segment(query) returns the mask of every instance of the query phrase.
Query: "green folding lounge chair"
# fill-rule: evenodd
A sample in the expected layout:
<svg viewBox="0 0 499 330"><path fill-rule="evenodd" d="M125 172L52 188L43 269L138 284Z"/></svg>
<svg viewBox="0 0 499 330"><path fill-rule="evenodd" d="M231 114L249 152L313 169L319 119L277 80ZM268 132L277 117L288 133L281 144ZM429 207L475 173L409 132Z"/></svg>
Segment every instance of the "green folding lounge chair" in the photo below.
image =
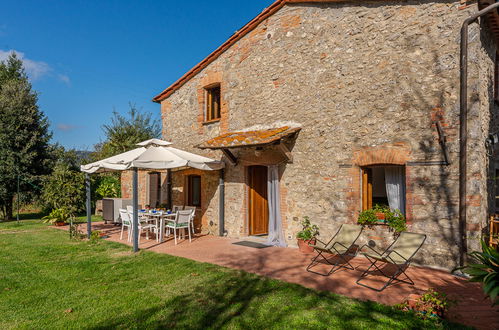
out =
<svg viewBox="0 0 499 330"><path fill-rule="evenodd" d="M363 227L352 224L343 224L337 232L329 242L325 243L317 239L315 244L310 244L318 254L312 259L311 263L307 266L306 271L324 276L328 276L341 267L354 270L354 268L345 257L349 254L362 231ZM323 273L312 270L312 268L320 263L320 260L323 260L332 267L327 273ZM324 255L324 253L334 255L336 255L338 260L334 263L330 262Z"/></svg>
<svg viewBox="0 0 499 330"><path fill-rule="evenodd" d="M417 233L406 232L402 232L398 237L382 254L366 244L359 251L372 263L362 274L356 283L360 285L374 290L379 292L382 291L394 281L396 281L414 285L414 283L410 277L405 272L409 266L413 258L424 243L426 239L426 235ZM373 267L383 276L389 279L381 288L376 288L360 282L365 279L365 278ZM377 266L378 262L395 265L396 269L395 272L391 275L386 274L382 269ZM406 278L405 280L397 279L400 274L404 274ZM363 251L365 249L368 251Z"/></svg>

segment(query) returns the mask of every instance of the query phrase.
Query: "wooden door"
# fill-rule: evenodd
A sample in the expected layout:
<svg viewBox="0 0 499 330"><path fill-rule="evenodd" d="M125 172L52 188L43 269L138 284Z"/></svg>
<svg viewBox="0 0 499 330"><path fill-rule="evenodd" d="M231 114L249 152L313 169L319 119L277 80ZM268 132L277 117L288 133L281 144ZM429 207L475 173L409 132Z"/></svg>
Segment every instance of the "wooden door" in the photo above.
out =
<svg viewBox="0 0 499 330"><path fill-rule="evenodd" d="M249 169L249 235L263 235L268 234L268 218L269 212L268 208L267 179L267 166L250 166Z"/></svg>
<svg viewBox="0 0 499 330"><path fill-rule="evenodd" d="M156 172L151 172L153 173L149 173L149 203L150 207L155 208L159 206L161 197L160 195L161 191L161 179L160 173Z"/></svg>

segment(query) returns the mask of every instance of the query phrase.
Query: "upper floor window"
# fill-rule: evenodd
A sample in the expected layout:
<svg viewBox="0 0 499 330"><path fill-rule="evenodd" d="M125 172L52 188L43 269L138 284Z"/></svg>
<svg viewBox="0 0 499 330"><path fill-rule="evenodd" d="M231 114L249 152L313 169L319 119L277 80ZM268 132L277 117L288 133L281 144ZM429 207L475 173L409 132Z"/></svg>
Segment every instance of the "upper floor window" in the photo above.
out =
<svg viewBox="0 0 499 330"><path fill-rule="evenodd" d="M220 85L214 85L205 89L205 121L212 121L219 120L221 116L221 90Z"/></svg>

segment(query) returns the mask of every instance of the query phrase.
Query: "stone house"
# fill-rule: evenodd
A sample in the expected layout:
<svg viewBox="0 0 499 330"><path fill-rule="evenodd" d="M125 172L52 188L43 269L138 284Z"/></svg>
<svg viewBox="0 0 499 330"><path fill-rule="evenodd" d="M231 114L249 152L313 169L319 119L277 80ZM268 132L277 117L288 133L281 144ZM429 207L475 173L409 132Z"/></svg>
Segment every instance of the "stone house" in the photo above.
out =
<svg viewBox="0 0 499 330"><path fill-rule="evenodd" d="M225 234L231 238L267 234L269 206L267 187L268 173L266 167L276 165L278 169L279 203L271 203L279 210L284 238L289 246L294 246L303 216L307 216L320 227L320 236L326 240L344 223L355 223L359 212L377 203L394 205L405 214L409 231L426 233L428 237L417 262L452 269L459 261L462 244L459 223L459 78L460 28L465 19L488 4L481 0L474 3L450 0L416 1L278 0L246 25L215 51L153 100L161 104L163 138L186 150L225 161ZM495 212L495 176L494 150L486 144L487 138L498 130L495 99L497 13L493 13L470 26L469 35L467 193L466 249L476 250L490 213ZM166 173L140 173L139 204L165 203L171 186L173 205L198 205L196 224L198 231L214 234L219 233L219 173L186 170L172 172L169 186ZM362 240L381 245L393 238L385 226L377 226L364 232ZM130 196L130 176L123 174L123 197Z"/></svg>

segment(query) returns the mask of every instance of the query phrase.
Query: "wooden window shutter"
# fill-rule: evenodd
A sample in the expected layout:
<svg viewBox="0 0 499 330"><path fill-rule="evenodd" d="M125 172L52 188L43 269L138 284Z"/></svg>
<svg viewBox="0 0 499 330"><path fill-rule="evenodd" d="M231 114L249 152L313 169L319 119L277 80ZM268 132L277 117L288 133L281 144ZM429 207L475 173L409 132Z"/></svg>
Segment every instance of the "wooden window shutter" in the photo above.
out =
<svg viewBox="0 0 499 330"><path fill-rule="evenodd" d="M372 169L368 168L362 168L362 210L372 209Z"/></svg>

